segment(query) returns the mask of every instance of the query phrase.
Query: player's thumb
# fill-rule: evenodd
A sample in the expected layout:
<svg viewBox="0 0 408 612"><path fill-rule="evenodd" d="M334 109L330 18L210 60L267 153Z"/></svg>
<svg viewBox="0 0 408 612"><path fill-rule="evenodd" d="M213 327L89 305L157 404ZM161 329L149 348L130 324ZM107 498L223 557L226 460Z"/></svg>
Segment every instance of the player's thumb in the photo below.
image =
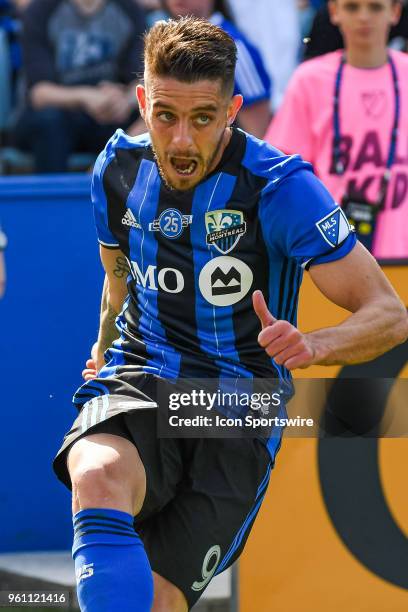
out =
<svg viewBox="0 0 408 612"><path fill-rule="evenodd" d="M252 298L253 300L253 306L254 310L261 322L263 328L273 324L276 320L273 316L269 311L266 302L262 293L260 290L256 290L253 294Z"/></svg>

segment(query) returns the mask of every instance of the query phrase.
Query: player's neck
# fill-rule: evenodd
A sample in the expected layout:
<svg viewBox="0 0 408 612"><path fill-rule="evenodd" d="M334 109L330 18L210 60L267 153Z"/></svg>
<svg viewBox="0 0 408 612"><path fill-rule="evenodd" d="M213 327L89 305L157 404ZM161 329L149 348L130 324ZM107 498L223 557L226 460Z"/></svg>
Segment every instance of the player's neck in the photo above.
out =
<svg viewBox="0 0 408 612"><path fill-rule="evenodd" d="M345 54L347 64L357 68L365 68L367 69L378 68L387 63L388 56L387 47L380 47L376 46L375 48L363 47L355 47L351 46L346 49Z"/></svg>
<svg viewBox="0 0 408 612"><path fill-rule="evenodd" d="M224 132L216 155L210 167L209 168L208 173L211 173L218 165L221 160L225 150L229 143L232 135L232 128L226 128Z"/></svg>

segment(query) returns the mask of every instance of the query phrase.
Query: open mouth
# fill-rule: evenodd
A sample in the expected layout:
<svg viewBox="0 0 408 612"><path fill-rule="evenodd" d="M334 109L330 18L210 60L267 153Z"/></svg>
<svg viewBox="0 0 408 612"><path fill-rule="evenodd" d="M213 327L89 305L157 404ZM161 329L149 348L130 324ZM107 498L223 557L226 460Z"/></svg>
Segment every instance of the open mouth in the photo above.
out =
<svg viewBox="0 0 408 612"><path fill-rule="evenodd" d="M184 158L171 156L170 161L172 166L179 175L184 176L189 176L193 175L198 165L197 161L193 159L189 158Z"/></svg>

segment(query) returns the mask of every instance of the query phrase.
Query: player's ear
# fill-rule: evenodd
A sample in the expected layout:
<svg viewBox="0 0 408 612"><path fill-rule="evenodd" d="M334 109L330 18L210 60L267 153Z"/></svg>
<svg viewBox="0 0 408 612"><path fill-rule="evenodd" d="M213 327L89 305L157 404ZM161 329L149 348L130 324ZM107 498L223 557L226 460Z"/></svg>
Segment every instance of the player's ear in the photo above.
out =
<svg viewBox="0 0 408 612"><path fill-rule="evenodd" d="M136 87L136 96L138 101L140 114L145 121L146 115L146 108L147 104L146 99L146 92L144 86L140 84L139 83Z"/></svg>
<svg viewBox="0 0 408 612"><path fill-rule="evenodd" d="M336 26L340 25L339 24L338 16L337 11L337 5L336 0L329 0L327 4L331 23Z"/></svg>
<svg viewBox="0 0 408 612"><path fill-rule="evenodd" d="M400 2L393 2L392 11L391 25L394 26L398 24L400 20L401 16L402 8L402 3Z"/></svg>
<svg viewBox="0 0 408 612"><path fill-rule="evenodd" d="M231 98L227 113L227 122L228 126L231 126L234 122L239 111L242 106L243 102L243 99L242 95L238 94Z"/></svg>

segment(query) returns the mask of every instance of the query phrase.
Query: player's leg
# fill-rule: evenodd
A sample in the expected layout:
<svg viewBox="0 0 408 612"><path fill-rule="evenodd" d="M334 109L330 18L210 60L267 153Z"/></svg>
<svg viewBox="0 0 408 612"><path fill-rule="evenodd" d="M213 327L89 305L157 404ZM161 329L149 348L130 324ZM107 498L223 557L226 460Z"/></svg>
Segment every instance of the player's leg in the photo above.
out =
<svg viewBox="0 0 408 612"><path fill-rule="evenodd" d="M107 433L95 433L82 438L75 442L69 451L67 463L72 485L73 499L74 542L73 551L81 610L92 612L110 612L116 608L124 612L148 612L151 608L153 597L153 579L148 559L142 541L134 529L134 515L138 514L143 504L146 488L145 470L136 447L124 437Z"/></svg>
<svg viewBox="0 0 408 612"><path fill-rule="evenodd" d="M154 601L153 603L152 612L188 612L188 605L185 597L183 593L179 588L155 572L153 572L154 586Z"/></svg>
<svg viewBox="0 0 408 612"><path fill-rule="evenodd" d="M173 499L183 473L183 462L177 440L157 438L156 410L134 410L129 414L118 412L119 404L130 404L132 397L110 395L92 399L82 410L65 438L64 443L54 461L54 468L59 479L69 488L74 488L73 504L75 519L84 519L75 523L79 538L100 538L105 530L123 533L104 534L104 538L112 537L117 540L114 546L110 545L106 552L107 558L117 549L118 560L109 563L108 574L114 568L120 575L106 575L96 570L95 561L81 558L82 551L93 554L96 546L89 541L87 546L77 551L77 537L74 547L75 561L78 566L78 588L91 590L97 574L103 577L103 584L94 589L95 601L83 606L82 610L104 612L119 609L124 612L130 609L134 612L147 611L150 607L140 608L137 592L129 596L126 588L113 588L112 596L116 593L115 605L101 603L98 598L103 597L111 582L125 577L127 585L134 585L134 580L143 575L132 562L126 562L127 545L126 540L130 532L131 514L139 512L146 489L144 502L138 517L142 522L157 513ZM153 610L159 612L185 612L186 608L184 597L176 586L159 577L155 581L155 600ZM126 523L118 523L115 511L129 515L118 518ZM95 518L90 519L89 511L100 508ZM127 602L117 601L123 591L127 598ZM70 449L69 463L71 477L68 472L66 456ZM105 510L113 513L106 518ZM133 424L131 432L128 427L129 422ZM101 521L102 525L89 524ZM128 577L129 568L132 572Z"/></svg>
<svg viewBox="0 0 408 612"><path fill-rule="evenodd" d="M71 448L68 454L67 463L72 485L72 504L73 514L87 508L104 506L126 512L134 516L138 514L142 506L146 490L146 476L144 467L136 447L128 440L123 437L106 433L97 433L79 439Z"/></svg>

